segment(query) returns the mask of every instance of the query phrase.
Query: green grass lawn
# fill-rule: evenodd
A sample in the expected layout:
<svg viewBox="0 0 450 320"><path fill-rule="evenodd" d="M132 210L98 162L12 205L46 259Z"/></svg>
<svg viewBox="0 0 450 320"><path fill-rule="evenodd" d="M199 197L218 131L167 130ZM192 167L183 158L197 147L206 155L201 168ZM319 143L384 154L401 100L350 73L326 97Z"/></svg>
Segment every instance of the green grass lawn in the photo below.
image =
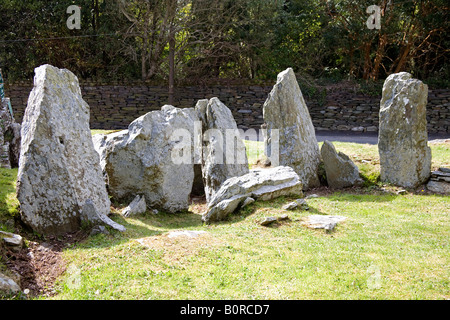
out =
<svg viewBox="0 0 450 320"><path fill-rule="evenodd" d="M292 198L281 198L266 202L257 201L232 216L227 221L206 225L201 222L201 215L204 205L192 204L189 212L177 214L160 213L155 215L149 212L138 217L124 218L118 214L122 207L115 208L112 218L128 229L123 233L110 231L110 235L98 234L66 249L63 254L67 265L66 271L56 284L57 294L49 299L450 299L450 197L410 191L405 195L396 195L396 187L378 183L376 177L379 166L377 146L335 142L336 149L349 155L372 184L360 189L352 189L333 192L318 189L319 197L307 200L310 211L286 211L280 208ZM0 215L15 214L17 210L17 201L14 196L14 181L17 171L2 169L0 175L2 189ZM307 228L302 222L310 214L341 215L347 217L332 233ZM430 144L433 154L433 168L450 165L450 143ZM180 229L208 231L196 239L179 238L171 239L166 236L167 232ZM291 219L269 227L261 226L257 223L267 216L276 216L287 213ZM248 155L252 166L261 155L258 142L245 142L256 146ZM388 188L387 193L380 189L384 186Z"/></svg>

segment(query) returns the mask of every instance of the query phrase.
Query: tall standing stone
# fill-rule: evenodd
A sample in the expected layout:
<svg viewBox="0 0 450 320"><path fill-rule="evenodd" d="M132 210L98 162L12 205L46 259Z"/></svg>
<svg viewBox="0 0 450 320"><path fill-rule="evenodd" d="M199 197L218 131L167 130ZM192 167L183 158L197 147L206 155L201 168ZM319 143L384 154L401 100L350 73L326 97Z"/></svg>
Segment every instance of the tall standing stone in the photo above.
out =
<svg viewBox="0 0 450 320"><path fill-rule="evenodd" d="M412 78L411 74L405 72L389 75L384 83L379 116L380 120L378 146L380 158L381 180L390 182L396 185L408 188L417 186L427 181L431 172L431 151L427 144L428 140L426 113L428 87L419 80Z"/></svg>
<svg viewBox="0 0 450 320"><path fill-rule="evenodd" d="M229 108L217 98L213 98L209 100L199 100L196 106L196 109L202 122L203 138L202 172L207 203L211 200L220 187L223 182L232 177L240 176L249 172L248 162L245 145L242 140L234 118Z"/></svg>
<svg viewBox="0 0 450 320"><path fill-rule="evenodd" d="M22 135L17 186L17 197L20 203L21 219L35 231L44 234L61 234L79 230L83 219L83 206L88 202L93 204L99 215L108 220L106 216L110 211L110 203L99 162L99 157L94 148L89 127L89 106L82 98L77 77L68 70L46 65L35 68L34 87L30 94L22 123L21 135Z"/></svg>
<svg viewBox="0 0 450 320"><path fill-rule="evenodd" d="M263 106L263 114L266 132L265 137L265 144L267 152L267 156L273 161L278 156L278 165L292 167L299 176L302 182L305 190L311 188L319 186L318 169L320 161L320 153L311 118L294 73L292 69L289 68L277 75L277 82L273 88ZM277 151L275 147L274 149L277 138L279 142ZM279 150L279 155L270 153L275 153ZM279 130L277 135L275 129Z"/></svg>

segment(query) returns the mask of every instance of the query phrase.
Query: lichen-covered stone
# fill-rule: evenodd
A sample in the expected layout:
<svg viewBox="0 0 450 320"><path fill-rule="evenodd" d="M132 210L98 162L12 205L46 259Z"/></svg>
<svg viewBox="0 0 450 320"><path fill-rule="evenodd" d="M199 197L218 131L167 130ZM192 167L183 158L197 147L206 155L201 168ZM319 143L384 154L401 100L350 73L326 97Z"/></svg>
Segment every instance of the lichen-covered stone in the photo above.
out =
<svg viewBox="0 0 450 320"><path fill-rule="evenodd" d="M381 180L389 182L407 188L413 188L427 181L430 176L431 168L431 151L427 144L428 140L426 113L428 87L420 81L412 78L411 74L405 72L389 75L384 83L379 116L379 134L378 145L380 161Z"/></svg>
<svg viewBox="0 0 450 320"><path fill-rule="evenodd" d="M272 165L278 155L278 165L292 167L299 176L305 190L311 188L319 186L318 169L320 161L320 157L318 145L315 132L309 112L292 68L289 68L279 74L277 78L277 82L273 88L263 106L263 115L265 123L265 145L266 155L271 159ZM279 147L277 151L274 144L278 138L279 142ZM279 130L277 135L275 129Z"/></svg>
<svg viewBox="0 0 450 320"><path fill-rule="evenodd" d="M9 106L9 98L5 98L0 104L0 167L7 168L13 168L18 166L18 162L20 150L20 124L16 123L14 118L10 111Z"/></svg>
<svg viewBox="0 0 450 320"><path fill-rule="evenodd" d="M17 184L17 197L20 203L20 211L21 219L35 231L44 234L59 234L80 230L82 219L82 207L88 199L92 201L99 213L106 216L110 211L110 203L99 162L99 157L94 148L89 126L89 106L82 98L77 77L68 70L58 68L48 65L44 65L35 69L34 87L30 95L22 124L21 135L22 135Z"/></svg>
<svg viewBox="0 0 450 320"><path fill-rule="evenodd" d="M202 216L202 220L206 222L218 221L223 219L241 206L248 197L265 201L273 199L282 196L303 196L302 189L302 183L294 170L290 167L278 166L278 167L266 169L255 169L244 175L230 178L224 182L208 204L208 211Z"/></svg>
<svg viewBox="0 0 450 320"><path fill-rule="evenodd" d="M229 108L225 105L217 98L213 98L209 100L199 100L196 106L196 109L202 122L203 138L202 172L206 198L207 202L211 200L223 182L232 177L240 176L249 172L248 163L245 146L242 140L234 118Z"/></svg>
<svg viewBox="0 0 450 320"><path fill-rule="evenodd" d="M100 163L106 175L110 194L117 199L133 199L136 194L144 195L148 207L161 209L170 212L187 210L189 205L189 196L191 192L194 178L194 171L195 153L193 140L195 122L199 121L197 111L192 108L182 109L167 105L158 110L150 112L138 118L131 123L127 130L93 138L97 151L100 155ZM178 152L185 152L189 153L185 163L178 163L174 157L178 155ZM176 131L181 129L187 135L179 136ZM182 151L182 146L186 146Z"/></svg>

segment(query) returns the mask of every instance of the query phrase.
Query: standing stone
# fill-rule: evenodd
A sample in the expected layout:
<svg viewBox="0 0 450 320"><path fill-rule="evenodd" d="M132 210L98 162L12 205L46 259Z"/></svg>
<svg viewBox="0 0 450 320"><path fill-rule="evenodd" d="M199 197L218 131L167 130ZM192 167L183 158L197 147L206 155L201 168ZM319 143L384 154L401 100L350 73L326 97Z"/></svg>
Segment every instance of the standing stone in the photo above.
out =
<svg viewBox="0 0 450 320"><path fill-rule="evenodd" d="M110 210L110 203L99 163L99 157L94 148L89 126L89 106L82 98L77 77L68 70L46 65L35 68L34 87L29 97L23 120L21 132L22 137L17 184L17 197L20 203L21 219L35 231L44 234L61 234L79 230L83 219L82 208L88 200L92 202L99 214L106 217Z"/></svg>
<svg viewBox="0 0 450 320"><path fill-rule="evenodd" d="M362 184L362 180L360 177L358 168L348 156L341 152L338 153L332 143L328 141L324 141L321 150L321 154L324 164L328 185L329 187L337 189L342 188L349 187Z"/></svg>
<svg viewBox="0 0 450 320"><path fill-rule="evenodd" d="M431 151L427 144L428 140L427 129L426 110L428 91L428 87L420 81L411 77L410 73L402 72L388 76L384 84L380 107L380 117L378 146L380 158L381 180L389 182L407 188L413 188L427 181L430 176L431 168Z"/></svg>
<svg viewBox="0 0 450 320"><path fill-rule="evenodd" d="M9 98L5 98L1 103L0 110L0 167L7 168L12 168L18 166L18 162L20 150L20 124L16 123L13 116L10 111L9 106Z"/></svg>
<svg viewBox="0 0 450 320"><path fill-rule="evenodd" d="M100 156L100 163L107 177L109 192L114 198L122 200L131 200L137 194L144 195L147 207L162 209L171 213L188 209L190 195L194 178L194 165L196 150L194 150L194 133L198 120L197 111L192 108L181 109L166 105L160 110L150 112L136 119L129 125L128 129L105 136L94 137L96 149Z"/></svg>
<svg viewBox="0 0 450 320"><path fill-rule="evenodd" d="M273 88L263 106L263 115L265 123L265 146L266 154L271 160L273 164L277 155L272 153L278 153L278 160L279 165L292 167L299 176L302 182L305 190L311 188L320 186L318 175L318 169L320 161L320 157L318 145L314 129L311 118L294 73L292 69L289 68L279 74L277 78L277 82ZM279 139L279 149L276 151L275 144L277 139ZM279 130L277 136L275 129Z"/></svg>
<svg viewBox="0 0 450 320"><path fill-rule="evenodd" d="M240 176L249 172L248 163L245 146L242 140L234 118L229 108L225 105L217 98L213 98L209 100L199 100L196 106L196 109L202 122L203 138L202 172L207 203L211 200L224 181L232 177Z"/></svg>

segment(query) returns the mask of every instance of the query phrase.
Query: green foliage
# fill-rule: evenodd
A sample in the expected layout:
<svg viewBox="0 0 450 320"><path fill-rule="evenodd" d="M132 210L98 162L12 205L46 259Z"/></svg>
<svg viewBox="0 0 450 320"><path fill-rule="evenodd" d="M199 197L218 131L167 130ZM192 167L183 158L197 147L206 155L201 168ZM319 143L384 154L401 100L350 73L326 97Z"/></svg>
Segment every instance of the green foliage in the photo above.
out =
<svg viewBox="0 0 450 320"><path fill-rule="evenodd" d="M200 80L223 78L233 79L273 80L281 70L292 66L297 74L326 79L337 82L343 79L379 80L394 72L408 71L420 79L427 79L435 87L448 87L449 72L448 57L449 38L445 33L449 29L448 8L445 0L409 1L335 0L330 1L310 0L155 0L151 1L143 0L79 0L75 3L81 7L81 30L69 30L66 25L67 17L66 8L75 2L71 0L54 1L34 0L3 0L0 15L0 65L8 81L32 78L34 68L45 63L70 69L81 78L110 79L152 79L166 82L170 69L168 62L170 31L175 42L175 78L179 81L196 83ZM367 7L376 4L381 8L381 29L370 29L365 25L368 18ZM21 41L24 39L42 39L38 41Z"/></svg>

